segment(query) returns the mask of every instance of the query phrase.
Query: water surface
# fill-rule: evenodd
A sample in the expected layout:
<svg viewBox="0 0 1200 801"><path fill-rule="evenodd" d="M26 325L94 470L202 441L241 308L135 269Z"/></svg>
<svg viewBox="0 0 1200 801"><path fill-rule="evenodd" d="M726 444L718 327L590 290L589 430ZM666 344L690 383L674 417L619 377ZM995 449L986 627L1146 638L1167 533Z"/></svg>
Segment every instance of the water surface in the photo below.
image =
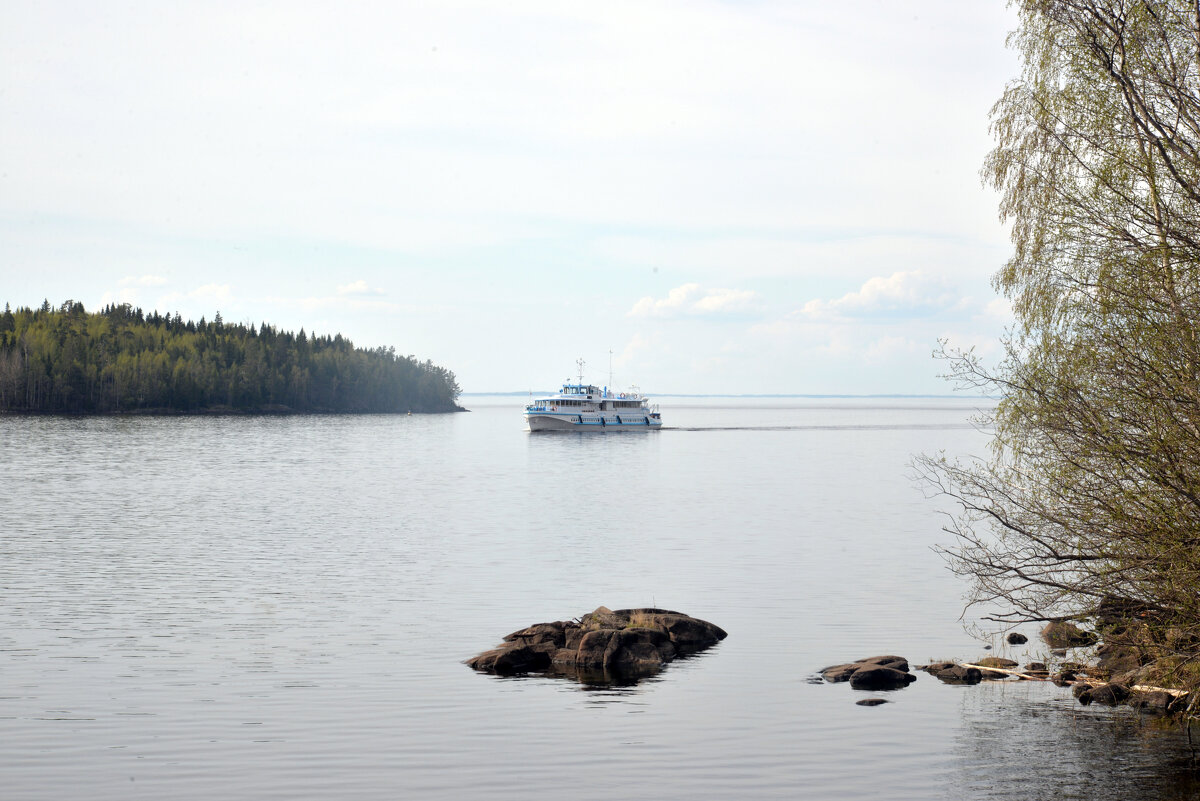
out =
<svg viewBox="0 0 1200 801"><path fill-rule="evenodd" d="M248 798L525 798L532 790L580 798L996 798L1193 798L1186 743L1174 730L1148 734L1126 713L1078 709L1065 692L1044 684L947 687L924 675L882 708L857 707L849 687L809 683L822 666L881 653L900 653L914 662L984 654L960 623L962 587L930 547L946 540L937 509L911 482L905 466L915 452L984 453L987 438L968 424L973 402L944 400L661 399L667 431L532 435L521 428L521 398L469 398L469 415L149 418L0 418L0 781L5 799ZM633 687L597 688L545 677L502 679L474 673L460 662L525 624L579 615L599 605L667 607L712 620L731 634L722 644Z"/></svg>

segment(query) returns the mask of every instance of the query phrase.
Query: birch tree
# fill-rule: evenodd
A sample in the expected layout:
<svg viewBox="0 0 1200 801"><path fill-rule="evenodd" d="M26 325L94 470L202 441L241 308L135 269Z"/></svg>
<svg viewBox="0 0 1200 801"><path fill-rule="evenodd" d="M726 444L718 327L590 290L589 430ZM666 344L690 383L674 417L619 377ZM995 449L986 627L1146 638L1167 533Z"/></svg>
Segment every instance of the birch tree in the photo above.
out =
<svg viewBox="0 0 1200 801"><path fill-rule="evenodd" d="M999 366L987 367L970 352L947 355L954 379L1003 397L987 422L995 431L990 458L968 463L925 456L917 461L933 487L955 499L959 512L948 527L957 542L946 550L954 569L972 581L971 602L987 606L990 618L1003 623L1093 615L1107 598L1134 601L1149 611L1158 642L1184 655L1195 653L1200 630L1200 11L1197 0L1018 0L1019 26L1009 37L1024 66L992 110L992 129L996 145L984 164L983 179L1001 193L1000 216L1011 224L1013 255L993 279L995 287L1012 301L1016 319Z"/></svg>

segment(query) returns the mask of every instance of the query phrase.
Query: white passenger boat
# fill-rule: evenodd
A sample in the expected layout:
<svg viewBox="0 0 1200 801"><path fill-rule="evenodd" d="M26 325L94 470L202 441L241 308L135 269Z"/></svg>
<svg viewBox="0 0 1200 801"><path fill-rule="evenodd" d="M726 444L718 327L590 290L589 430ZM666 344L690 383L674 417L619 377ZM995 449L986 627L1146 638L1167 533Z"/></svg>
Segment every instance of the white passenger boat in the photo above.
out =
<svg viewBox="0 0 1200 801"><path fill-rule="evenodd" d="M651 405L648 399L635 389L627 392L610 392L608 388L582 383L582 366L580 380L576 383L564 383L558 394L532 398L525 408L525 418L530 432L576 430L601 431L642 430L662 428L662 419L657 405Z"/></svg>

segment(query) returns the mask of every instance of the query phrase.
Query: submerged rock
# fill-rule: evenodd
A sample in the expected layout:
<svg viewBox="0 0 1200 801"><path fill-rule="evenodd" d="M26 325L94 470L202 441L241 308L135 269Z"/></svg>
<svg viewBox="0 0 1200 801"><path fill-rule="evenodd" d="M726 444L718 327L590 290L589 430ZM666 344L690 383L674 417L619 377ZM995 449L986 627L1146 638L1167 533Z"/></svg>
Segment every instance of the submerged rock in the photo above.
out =
<svg viewBox="0 0 1200 801"><path fill-rule="evenodd" d="M613 610L600 607L578 620L536 624L507 635L502 645L467 660L466 664L477 670L507 675L542 671L593 683L634 680L657 673L667 663L679 656L699 652L724 639L727 632L712 624L674 611L652 608Z"/></svg>
<svg viewBox="0 0 1200 801"><path fill-rule="evenodd" d="M865 706L876 706L889 703L887 699L879 698L866 698L856 702L856 705Z"/></svg>

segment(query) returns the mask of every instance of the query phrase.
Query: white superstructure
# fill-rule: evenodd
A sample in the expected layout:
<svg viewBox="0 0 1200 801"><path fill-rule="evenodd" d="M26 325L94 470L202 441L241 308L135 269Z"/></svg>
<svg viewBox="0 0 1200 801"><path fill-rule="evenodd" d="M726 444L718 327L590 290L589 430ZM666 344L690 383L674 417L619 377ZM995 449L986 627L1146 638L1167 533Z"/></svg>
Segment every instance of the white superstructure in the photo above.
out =
<svg viewBox="0 0 1200 801"><path fill-rule="evenodd" d="M607 387L602 388L582 383L582 377L578 383L564 383L558 394L533 398L525 408L525 416L530 432L574 430L604 431L657 429L662 427L662 419L657 405L651 405L648 399L635 390L626 392L610 392Z"/></svg>

